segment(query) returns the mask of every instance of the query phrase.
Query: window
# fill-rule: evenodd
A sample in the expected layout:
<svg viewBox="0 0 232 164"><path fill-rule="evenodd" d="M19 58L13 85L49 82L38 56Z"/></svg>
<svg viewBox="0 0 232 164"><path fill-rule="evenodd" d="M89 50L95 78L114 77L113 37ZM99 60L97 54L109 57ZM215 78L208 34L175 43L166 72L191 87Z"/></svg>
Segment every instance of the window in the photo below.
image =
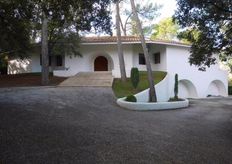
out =
<svg viewBox="0 0 232 164"><path fill-rule="evenodd" d="M146 64L145 59L145 57L143 53L139 53L139 64L141 65L145 65Z"/></svg>
<svg viewBox="0 0 232 164"><path fill-rule="evenodd" d="M63 56L59 55L57 55L55 59L56 59L56 64L55 62L56 65L54 66L59 66L57 67L63 66Z"/></svg>
<svg viewBox="0 0 232 164"><path fill-rule="evenodd" d="M155 64L159 64L160 62L160 52L156 53L154 55L154 62Z"/></svg>
<svg viewBox="0 0 232 164"><path fill-rule="evenodd" d="M54 56L49 56L49 66L60 67L62 67L64 62L63 61L63 56L61 55L56 55ZM42 65L42 57L40 54L40 65Z"/></svg>

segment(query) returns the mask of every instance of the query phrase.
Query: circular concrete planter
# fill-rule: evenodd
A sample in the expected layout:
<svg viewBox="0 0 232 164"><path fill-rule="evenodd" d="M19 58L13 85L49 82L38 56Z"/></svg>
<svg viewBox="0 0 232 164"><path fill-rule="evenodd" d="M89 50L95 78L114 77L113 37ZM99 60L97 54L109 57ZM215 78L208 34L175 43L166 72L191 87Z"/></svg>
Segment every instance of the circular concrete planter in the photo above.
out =
<svg viewBox="0 0 232 164"><path fill-rule="evenodd" d="M189 106L189 100L185 99L183 101L167 102L158 102L154 103L142 102L129 102L125 101L125 98L121 98L117 100L117 104L122 107L127 109L134 110L142 111L155 110L163 110L174 109L185 108Z"/></svg>

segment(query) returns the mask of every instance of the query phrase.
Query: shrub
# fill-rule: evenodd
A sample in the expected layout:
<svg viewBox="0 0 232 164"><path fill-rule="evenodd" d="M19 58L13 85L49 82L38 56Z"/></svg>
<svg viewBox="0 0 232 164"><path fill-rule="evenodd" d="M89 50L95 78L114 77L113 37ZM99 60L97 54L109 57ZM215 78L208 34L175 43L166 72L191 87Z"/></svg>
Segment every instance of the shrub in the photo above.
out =
<svg viewBox="0 0 232 164"><path fill-rule="evenodd" d="M0 67L0 75L7 75L7 67Z"/></svg>
<svg viewBox="0 0 232 164"><path fill-rule="evenodd" d="M178 74L175 74L175 78L174 91L174 98L177 99L178 99Z"/></svg>
<svg viewBox="0 0 232 164"><path fill-rule="evenodd" d="M0 54L0 74L5 74L6 76L7 72L8 62L7 61L7 57L3 55L2 57Z"/></svg>
<svg viewBox="0 0 232 164"><path fill-rule="evenodd" d="M229 86L228 89L228 94L231 95L232 95L232 86Z"/></svg>
<svg viewBox="0 0 232 164"><path fill-rule="evenodd" d="M139 77L139 72L138 68L132 68L131 71L131 82L134 88L136 89L139 83L140 78Z"/></svg>
<svg viewBox="0 0 232 164"><path fill-rule="evenodd" d="M126 97L125 101L132 102L137 102L137 100L135 96L134 95L130 95Z"/></svg>

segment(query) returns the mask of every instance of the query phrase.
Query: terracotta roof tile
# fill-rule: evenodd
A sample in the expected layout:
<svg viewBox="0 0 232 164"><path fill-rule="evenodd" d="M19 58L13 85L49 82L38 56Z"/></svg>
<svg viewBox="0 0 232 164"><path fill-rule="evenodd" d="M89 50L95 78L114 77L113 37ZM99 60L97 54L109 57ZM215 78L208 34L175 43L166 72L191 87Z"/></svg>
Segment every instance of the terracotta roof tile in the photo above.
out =
<svg viewBox="0 0 232 164"><path fill-rule="evenodd" d="M117 37L115 36L104 36L100 37L83 37L82 39L82 43L116 43L117 41ZM150 39L146 39L146 41L150 43L165 44L172 44L186 46L190 46L190 44L188 44L176 41L159 40L157 38L156 40ZM132 42L136 43L140 42L140 38L135 36L122 36L122 42L127 43L125 42L134 43Z"/></svg>
<svg viewBox="0 0 232 164"><path fill-rule="evenodd" d="M117 37L115 36L105 36L101 37L86 37L82 38L82 41L85 43L90 43L88 42L92 43L111 42L117 42ZM126 42L139 41L139 37L131 36L122 36L122 42Z"/></svg>

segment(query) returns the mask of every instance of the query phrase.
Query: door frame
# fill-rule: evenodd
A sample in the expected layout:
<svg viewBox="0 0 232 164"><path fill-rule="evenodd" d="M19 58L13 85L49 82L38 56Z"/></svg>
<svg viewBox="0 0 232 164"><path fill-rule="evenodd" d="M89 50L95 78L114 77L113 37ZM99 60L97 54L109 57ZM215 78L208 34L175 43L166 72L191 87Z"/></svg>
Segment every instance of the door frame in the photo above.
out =
<svg viewBox="0 0 232 164"><path fill-rule="evenodd" d="M95 71L94 67L95 59L100 56L101 56L105 57L108 61L108 71L112 71L114 68L114 63L112 57L106 53L102 52L96 52L91 55L92 56L90 60L91 66L91 68L90 68L92 72L95 72L94 69Z"/></svg>
<svg viewBox="0 0 232 164"><path fill-rule="evenodd" d="M103 63L107 65L102 67L106 67L106 70L101 70L104 71L109 71L109 62L107 58L107 57L100 55L101 56L97 56L94 60L94 72L98 72L99 70L96 69L96 60L98 60L100 58L105 59L103 60L107 60L106 61L106 63ZM105 61L104 61L104 62L105 62Z"/></svg>

